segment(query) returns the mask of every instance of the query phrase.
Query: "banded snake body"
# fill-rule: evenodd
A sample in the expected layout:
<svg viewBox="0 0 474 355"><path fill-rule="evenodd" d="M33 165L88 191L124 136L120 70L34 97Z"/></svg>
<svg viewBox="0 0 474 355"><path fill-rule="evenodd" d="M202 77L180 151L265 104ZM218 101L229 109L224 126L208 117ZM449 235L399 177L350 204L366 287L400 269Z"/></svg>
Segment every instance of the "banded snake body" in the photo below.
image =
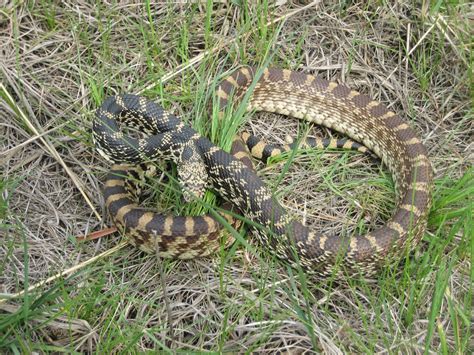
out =
<svg viewBox="0 0 474 355"><path fill-rule="evenodd" d="M288 214L253 170L233 156L225 152L156 104L142 97L125 95L108 98L96 112L93 135L96 146L101 155L116 163L138 164L146 160L159 159L172 160L178 165L178 176L187 199L201 196L207 186L215 191L244 215L262 228L253 228L259 242L272 248L275 254L293 265L300 264L307 272L325 275L333 274L335 263L341 263L348 272L371 274L379 266L386 263L406 247L410 248L417 244L423 235L431 202L432 170L425 148L411 127L383 104L345 86L308 74L275 68L259 71L245 66L223 80L217 90L221 112L232 101L239 102L255 79L254 87L247 105L248 110L274 112L316 123L344 134L366 147L381 159L393 175L399 198L394 214L384 226L365 235L329 236L311 230ZM193 245L205 242L210 234L207 227L213 223L205 218L186 217L178 223L170 216L166 217L134 208L121 192L116 194L111 190L107 196L107 203L115 223L130 233L135 243L147 251L157 245L164 255L180 256L193 249ZM264 143L254 136L244 135L244 139L253 156L263 159L280 154L284 150ZM138 139L126 136L119 130L118 119L129 125L139 126L150 136ZM347 145L364 148L348 140ZM172 238L172 242L162 243L163 238Z"/></svg>

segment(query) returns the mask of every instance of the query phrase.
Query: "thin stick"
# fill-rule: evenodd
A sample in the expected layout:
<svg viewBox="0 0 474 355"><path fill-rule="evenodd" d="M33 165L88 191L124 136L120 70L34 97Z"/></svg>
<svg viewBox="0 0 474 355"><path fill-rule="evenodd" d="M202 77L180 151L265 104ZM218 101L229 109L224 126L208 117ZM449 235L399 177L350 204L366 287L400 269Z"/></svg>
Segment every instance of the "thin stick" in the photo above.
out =
<svg viewBox="0 0 474 355"><path fill-rule="evenodd" d="M87 235L75 237L77 241L89 241L102 238L103 237L111 234L116 232L118 228L114 227L110 227L97 231L93 232Z"/></svg>
<svg viewBox="0 0 474 355"><path fill-rule="evenodd" d="M85 261L70 268L60 272L50 277L31 286L27 290L23 290L17 293L9 295L5 298L0 300L0 305L8 300L20 297L27 292L31 292L40 287L58 279L79 270L84 267L100 259L108 256L123 248L129 242L123 241L122 242L102 253ZM4 294L1 296L5 296Z"/></svg>
<svg viewBox="0 0 474 355"><path fill-rule="evenodd" d="M63 127L68 123L66 122L65 122L61 124L41 133L40 135L36 135L22 142L17 145L2 152L0 152L0 156L5 155L7 155L14 152L20 148L29 144L35 141L41 137L43 137Z"/></svg>

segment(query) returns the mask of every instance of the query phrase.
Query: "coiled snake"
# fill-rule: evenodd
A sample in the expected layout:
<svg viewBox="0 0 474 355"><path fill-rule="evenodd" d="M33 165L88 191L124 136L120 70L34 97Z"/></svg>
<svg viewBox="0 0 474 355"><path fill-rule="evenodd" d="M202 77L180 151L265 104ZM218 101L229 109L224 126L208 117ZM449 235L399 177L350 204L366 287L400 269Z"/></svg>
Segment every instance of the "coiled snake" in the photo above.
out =
<svg viewBox="0 0 474 355"><path fill-rule="evenodd" d="M398 201L395 213L384 226L365 235L329 236L310 230L287 213L252 169L219 148L174 116L142 97L127 95L108 98L97 111L93 134L98 152L111 161L130 164L137 164L150 159L174 160L178 167L178 175L186 199L201 197L206 187L211 188L260 227L252 227L259 242L272 248L275 254L295 266L300 265L308 271L326 275L333 273L335 264L340 263L350 272L372 273L378 266L385 263L406 247L414 247L423 235L431 202L432 169L425 148L409 125L384 105L345 86L307 74L274 68L260 71L246 67L236 71L222 82L217 91L221 111L232 101L239 102L253 82L254 87L248 102L248 110L275 112L322 125L344 134L368 148L379 157L393 175L398 193ZM188 243L185 236L202 234L205 241L208 221L178 222L132 208L123 195L110 193L107 202L115 222L129 230L140 228L140 236L132 235L136 243L155 245L162 235L174 237L184 250L191 250L193 243ZM249 135L243 137L254 156L264 159L281 153L282 149L268 145ZM120 133L118 120L139 127L150 136L136 139ZM174 230L180 226L180 237ZM347 146L355 145L347 140Z"/></svg>

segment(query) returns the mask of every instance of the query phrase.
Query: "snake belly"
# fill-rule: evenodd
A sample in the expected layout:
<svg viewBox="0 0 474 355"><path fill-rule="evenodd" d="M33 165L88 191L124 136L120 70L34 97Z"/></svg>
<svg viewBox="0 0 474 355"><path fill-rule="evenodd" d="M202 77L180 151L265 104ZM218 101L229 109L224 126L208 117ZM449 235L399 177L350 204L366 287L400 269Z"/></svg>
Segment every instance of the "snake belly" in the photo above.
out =
<svg viewBox="0 0 474 355"><path fill-rule="evenodd" d="M347 272L370 274L379 266L388 262L406 248L413 248L423 235L431 202L432 170L425 148L411 127L383 104L344 85L331 82L309 74L274 68L258 71L254 68L244 67L223 80L217 90L221 111L229 104L241 100L249 88L254 85L248 104L247 110L274 112L315 123L335 130L362 144L379 157L393 175L398 194L398 200L395 212L385 225L365 235L352 235L348 236L328 235L311 230L286 212L255 172L196 132L173 115L166 113L154 103L133 95L125 95L107 100L98 110L94 124L94 139L99 152L109 160L135 164L147 159L166 159L174 161L183 172L183 176L191 177L188 182L183 181L183 186L199 196L205 187L213 189L255 223L254 232L261 244L272 249L276 255L294 266L301 265L307 272L325 275L333 274L336 264L342 265ZM152 136L141 139L133 139L118 132L115 118L125 112L140 121L145 121ZM257 140L246 139L252 154L261 159L279 154L280 150Z"/></svg>

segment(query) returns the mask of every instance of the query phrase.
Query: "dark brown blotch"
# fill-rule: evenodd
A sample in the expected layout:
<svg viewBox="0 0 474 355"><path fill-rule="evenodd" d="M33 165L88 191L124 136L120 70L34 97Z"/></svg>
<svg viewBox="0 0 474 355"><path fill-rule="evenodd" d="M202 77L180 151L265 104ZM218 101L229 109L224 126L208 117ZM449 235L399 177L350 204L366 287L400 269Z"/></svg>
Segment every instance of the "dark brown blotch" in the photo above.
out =
<svg viewBox="0 0 474 355"><path fill-rule="evenodd" d="M232 76L235 80L240 88L250 84L248 81L247 76L240 70L235 73L232 74ZM252 74L250 70L249 69L249 73L252 77Z"/></svg>
<svg viewBox="0 0 474 355"><path fill-rule="evenodd" d="M339 99L343 99L347 97L351 91L351 89L345 85L339 84L332 90L332 94L337 98Z"/></svg>
<svg viewBox="0 0 474 355"><path fill-rule="evenodd" d="M328 87L330 82L329 81L317 76L316 76L314 81L311 84L311 86L315 88L318 91L325 92Z"/></svg>
<svg viewBox="0 0 474 355"><path fill-rule="evenodd" d="M118 212L122 207L130 205L134 205L134 202L128 197L123 197L121 198L112 202L107 206L110 214L114 219Z"/></svg>
<svg viewBox="0 0 474 355"><path fill-rule="evenodd" d="M354 250L356 254L356 259L363 261L367 260L367 258L369 258L373 255L375 251L374 248L369 241L365 236L358 236L356 239L356 250Z"/></svg>
<svg viewBox="0 0 474 355"><path fill-rule="evenodd" d="M271 68L273 69L269 69L269 74L268 81L274 81L278 82L283 80L283 70L281 69Z"/></svg>
<svg viewBox="0 0 474 355"><path fill-rule="evenodd" d="M388 255L389 251L396 243L399 237L399 233L396 231L386 226L385 226L370 233L374 239L375 238L377 245L383 250L378 254L381 256Z"/></svg>
<svg viewBox="0 0 474 355"><path fill-rule="evenodd" d="M195 216L194 219L193 230L193 234L198 235L205 234L209 233L209 225L203 216Z"/></svg>
<svg viewBox="0 0 474 355"><path fill-rule="evenodd" d="M401 203L411 205L412 203L419 208L423 209L423 206L426 206L430 198L429 192L428 191L420 190L421 189L416 190L410 187L411 188L408 188L404 197L403 198Z"/></svg>
<svg viewBox="0 0 474 355"><path fill-rule="evenodd" d="M308 74L300 72L292 71L290 75L290 81L295 84L299 86L303 86L305 85Z"/></svg>
<svg viewBox="0 0 474 355"><path fill-rule="evenodd" d="M148 233L141 231L136 231L134 232L140 235L139 239L138 237L134 237L133 239L136 245L138 246L143 244L146 242L148 242L150 237ZM133 238L133 235L132 236Z"/></svg>
<svg viewBox="0 0 474 355"><path fill-rule="evenodd" d="M146 226L147 231L152 234L161 235L163 234L164 230L165 217L161 214L158 213L154 215L152 219Z"/></svg>
<svg viewBox="0 0 474 355"><path fill-rule="evenodd" d="M406 146L406 151L408 156L417 156L423 154L425 154L425 148L422 142L421 141L418 143L412 143Z"/></svg>
<svg viewBox="0 0 474 355"><path fill-rule="evenodd" d="M371 108L370 113L372 116L376 117L380 117L384 115L388 112L386 105L379 103L378 105Z"/></svg>
<svg viewBox="0 0 474 355"><path fill-rule="evenodd" d="M128 228L137 228L139 219L143 216L144 212L142 209L133 208L123 216L123 221L124 225Z"/></svg>
<svg viewBox="0 0 474 355"><path fill-rule="evenodd" d="M400 125L405 122L396 114L393 114L395 115L389 117L384 120L385 125L390 129L392 129L399 126Z"/></svg>
<svg viewBox="0 0 474 355"><path fill-rule="evenodd" d="M361 94L354 96L352 99L353 104L357 107L360 108L365 108L368 104L368 103L372 101L370 97L368 95L362 94Z"/></svg>
<svg viewBox="0 0 474 355"><path fill-rule="evenodd" d="M400 140L404 141L408 141L417 137L415 132L412 128L408 126L407 128L402 130L398 130L396 133Z"/></svg>
<svg viewBox="0 0 474 355"><path fill-rule="evenodd" d="M106 200L111 196L116 194L120 194L127 193L127 190L122 186L113 186L111 187L105 187L104 192L104 199Z"/></svg>
<svg viewBox="0 0 474 355"><path fill-rule="evenodd" d="M230 96L235 88L231 83L225 80L220 84L220 89L225 92L228 96ZM221 97L221 103L223 99Z"/></svg>

